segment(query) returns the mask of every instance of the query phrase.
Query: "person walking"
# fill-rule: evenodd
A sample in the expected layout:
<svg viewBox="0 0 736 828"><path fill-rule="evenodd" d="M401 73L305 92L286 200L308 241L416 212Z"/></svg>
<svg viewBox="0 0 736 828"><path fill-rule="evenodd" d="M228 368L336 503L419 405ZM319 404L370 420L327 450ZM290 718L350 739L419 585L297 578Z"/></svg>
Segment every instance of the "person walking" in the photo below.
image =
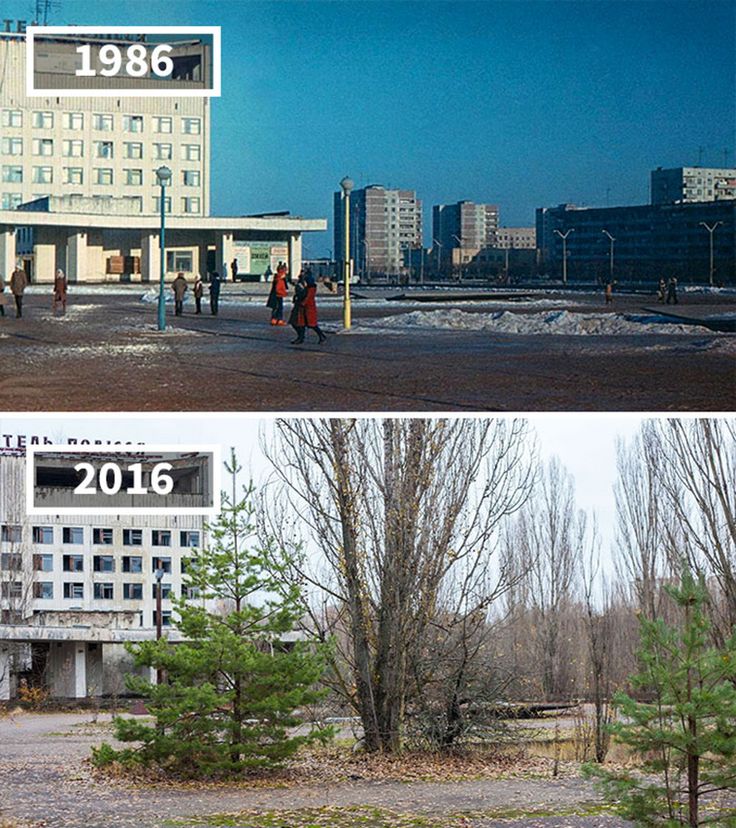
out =
<svg viewBox="0 0 736 828"><path fill-rule="evenodd" d="M63 269L57 269L54 280L53 291L52 314L55 315L56 313L57 304L61 304L62 311L65 315L67 301L68 281Z"/></svg>
<svg viewBox="0 0 736 828"><path fill-rule="evenodd" d="M217 271L213 271L210 275L210 281L209 292L211 315L217 315L219 310L220 282L220 276Z"/></svg>
<svg viewBox="0 0 736 828"><path fill-rule="evenodd" d="M16 318L22 318L22 313L23 295L28 283L26 272L17 265L10 279L10 290L14 297L16 312Z"/></svg>
<svg viewBox="0 0 736 828"><path fill-rule="evenodd" d="M300 292L301 294L295 320L297 324L291 323L297 331L297 338L291 344L300 344L304 343L305 329L310 328L316 332L320 344L326 341L326 337L318 325L316 298L317 287L315 278L310 272L306 273L302 272L299 277L298 288L301 284Z"/></svg>
<svg viewBox="0 0 736 828"><path fill-rule="evenodd" d="M237 281L238 269L238 262L237 258L234 258L231 264L232 281L235 282Z"/></svg>
<svg viewBox="0 0 736 828"><path fill-rule="evenodd" d="M266 305L272 310L270 324L273 326L283 326L287 324L283 319L283 313L284 299L288 294L288 286L286 282L286 268L279 267L273 277L270 293Z"/></svg>
<svg viewBox="0 0 736 828"><path fill-rule="evenodd" d="M5 283L4 278L0 272L0 316L5 317Z"/></svg>
<svg viewBox="0 0 736 828"><path fill-rule="evenodd" d="M667 285L667 289L666 304L672 304L670 303L679 304L677 289L677 285L678 283L676 277L672 276L668 281Z"/></svg>
<svg viewBox="0 0 736 828"><path fill-rule="evenodd" d="M664 303L666 294L666 283L663 277L659 279L658 286L657 295L659 303Z"/></svg>
<svg viewBox="0 0 736 828"><path fill-rule="evenodd" d="M613 288L614 286L612 280L606 283L604 291L605 299L605 304L608 305L613 303Z"/></svg>
<svg viewBox="0 0 736 828"><path fill-rule="evenodd" d="M179 272L176 277L171 286L174 295L175 303L175 315L178 316L183 315L183 306L185 294L189 288L183 273Z"/></svg>
<svg viewBox="0 0 736 828"><path fill-rule="evenodd" d="M193 288L193 294L195 302L195 314L201 314L201 305L204 289L203 282L199 273L197 273Z"/></svg>

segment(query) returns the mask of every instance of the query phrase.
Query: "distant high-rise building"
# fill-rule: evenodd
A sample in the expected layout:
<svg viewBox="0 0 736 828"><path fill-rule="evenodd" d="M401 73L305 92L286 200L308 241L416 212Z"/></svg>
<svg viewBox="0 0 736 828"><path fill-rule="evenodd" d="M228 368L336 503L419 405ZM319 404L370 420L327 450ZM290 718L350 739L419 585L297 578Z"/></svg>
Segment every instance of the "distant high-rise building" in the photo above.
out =
<svg viewBox="0 0 736 828"><path fill-rule="evenodd" d="M498 226L498 206L490 204L478 204L468 201L461 201L454 204L444 205L434 205L433 210L433 245L439 245L441 259L454 265L473 259L482 250L495 245Z"/></svg>
<svg viewBox="0 0 736 828"><path fill-rule="evenodd" d="M496 234L496 240L495 247L502 249L514 249L518 250L529 249L536 249L536 231L535 227L499 227Z"/></svg>
<svg viewBox="0 0 736 828"><path fill-rule="evenodd" d="M389 189L379 185L371 185L364 188L354 190L351 195L350 240L350 257L354 262L354 269L357 274L385 273L396 274L401 270L405 250L422 244L422 205L414 190ZM342 192L335 192L334 197L334 243L336 260L344 261L344 208Z"/></svg>
<svg viewBox="0 0 736 828"><path fill-rule="evenodd" d="M651 204L667 204L717 201L731 199L736 199L736 168L681 167L668 169L659 167L651 172Z"/></svg>

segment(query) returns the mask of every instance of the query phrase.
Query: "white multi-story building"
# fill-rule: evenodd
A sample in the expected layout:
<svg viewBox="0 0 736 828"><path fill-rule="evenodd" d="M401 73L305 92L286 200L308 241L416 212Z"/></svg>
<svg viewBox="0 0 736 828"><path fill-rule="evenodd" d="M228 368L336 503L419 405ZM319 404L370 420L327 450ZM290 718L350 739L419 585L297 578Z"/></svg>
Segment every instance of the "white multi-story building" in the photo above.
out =
<svg viewBox="0 0 736 828"><path fill-rule="evenodd" d="M196 516L27 516L25 509L25 456L0 455L0 700L12 696L22 675L42 676L52 695L66 697L109 694L124 689L119 662L124 653L123 642L153 638L156 629L157 569L162 570L162 627L170 627L173 597L196 598L188 593L183 578L187 558L204 542L203 518Z"/></svg>
<svg viewBox="0 0 736 828"><path fill-rule="evenodd" d="M0 210L15 209L19 204L49 195L110 201L125 197L128 213L154 214L160 211L160 195L155 170L163 164L172 170L171 186L167 189L167 212L173 215L209 216L210 100L205 96L171 96L161 97L91 97L79 96L29 97L26 93L26 42L23 34L0 32ZM186 69L177 85L201 86L211 62L208 44L190 42L180 48L186 52ZM85 37L81 36L46 38L41 42L46 63L62 67ZM138 85L145 88L145 78Z"/></svg>
<svg viewBox="0 0 736 828"><path fill-rule="evenodd" d="M698 202L706 202L736 199L736 168L681 167L664 169L659 167L651 172L651 204L668 204Z"/></svg>

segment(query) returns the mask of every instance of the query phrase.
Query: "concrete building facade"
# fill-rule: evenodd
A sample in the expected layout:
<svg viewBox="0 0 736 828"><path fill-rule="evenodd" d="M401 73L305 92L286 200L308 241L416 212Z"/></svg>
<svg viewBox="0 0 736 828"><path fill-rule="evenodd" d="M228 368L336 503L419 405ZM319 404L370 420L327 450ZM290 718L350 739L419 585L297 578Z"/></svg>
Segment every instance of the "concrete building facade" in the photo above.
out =
<svg viewBox="0 0 736 828"><path fill-rule="evenodd" d="M124 642L154 638L156 623L156 568L162 568L162 626L170 627L173 597L197 598L187 592L182 578L187 557L205 542L203 518L196 516L151 516L27 515L25 509L25 457L18 452L0 452L0 701L15 696L20 681L44 685L53 696L78 698L123 693ZM172 640L178 640L175 630L170 632Z"/></svg>
<svg viewBox="0 0 736 828"><path fill-rule="evenodd" d="M499 227L496 233L496 240L495 247L503 250L507 249L514 250L536 250L536 227Z"/></svg>
<svg viewBox="0 0 736 828"><path fill-rule="evenodd" d="M652 204L668 204L727 200L736 198L736 168L681 167L664 169L659 167L651 172L651 196L650 200Z"/></svg>
<svg viewBox="0 0 736 828"><path fill-rule="evenodd" d="M442 267L450 266L455 267L465 265L477 259L481 251L495 246L498 228L499 211L497 205L487 204L478 204L468 201L461 201L454 204L433 206L433 246L438 252Z"/></svg>
<svg viewBox="0 0 736 828"><path fill-rule="evenodd" d="M208 43L190 43L177 49L191 62L196 57L201 71L180 78L169 96L144 97L26 96L26 42L23 34L0 32L0 64L4 71L0 87L0 210L7 210L44 196L65 196L71 200L89 198L110 202L124 195L130 213L150 215L160 211L160 191L154 170L164 164L172 170L171 186L167 188L167 212L173 215L209 216L210 162L210 99L203 96L175 96L176 88L200 88L210 70L211 58ZM84 37L43 38L44 58L57 74L64 73L64 66ZM152 82L144 78L136 82L143 89Z"/></svg>
<svg viewBox="0 0 736 828"><path fill-rule="evenodd" d="M371 185L351 193L351 243L350 257L353 262L353 271L356 275L365 276L384 274L399 274L402 269L406 251L420 246L422 242L422 204L413 190L390 189L379 185ZM342 193L336 192L334 196L334 241L335 257L337 261L344 261L345 230L344 225L344 205Z"/></svg>

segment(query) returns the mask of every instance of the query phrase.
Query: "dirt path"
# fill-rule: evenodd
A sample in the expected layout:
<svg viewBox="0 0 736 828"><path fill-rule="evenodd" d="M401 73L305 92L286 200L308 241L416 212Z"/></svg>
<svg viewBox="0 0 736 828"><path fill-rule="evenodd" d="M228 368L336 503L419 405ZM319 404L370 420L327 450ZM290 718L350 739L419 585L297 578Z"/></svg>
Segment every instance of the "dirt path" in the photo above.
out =
<svg viewBox="0 0 736 828"><path fill-rule="evenodd" d="M580 779L506 779L453 782L379 782L357 781L330 785L277 788L251 788L236 785L218 786L187 785L171 786L139 786L97 779L81 761L89 755L90 747L108 737L109 716L101 716L99 724L90 724L90 714L24 714L0 719L1 760L0 817L22 819L51 828L157 828L185 818L193 818L191 825L212 825L214 814L292 812L307 809L364 807L420 817L426 815L460 828L488 828L492 825L514 825L587 828L611 828L624 824L612 817L583 815L597 799L590 784ZM275 826L302 825L287 814ZM227 824L249 826L247 818ZM392 825L391 821L361 824ZM458 814L466 814L464 821L458 821ZM547 816L533 816L536 811Z"/></svg>

